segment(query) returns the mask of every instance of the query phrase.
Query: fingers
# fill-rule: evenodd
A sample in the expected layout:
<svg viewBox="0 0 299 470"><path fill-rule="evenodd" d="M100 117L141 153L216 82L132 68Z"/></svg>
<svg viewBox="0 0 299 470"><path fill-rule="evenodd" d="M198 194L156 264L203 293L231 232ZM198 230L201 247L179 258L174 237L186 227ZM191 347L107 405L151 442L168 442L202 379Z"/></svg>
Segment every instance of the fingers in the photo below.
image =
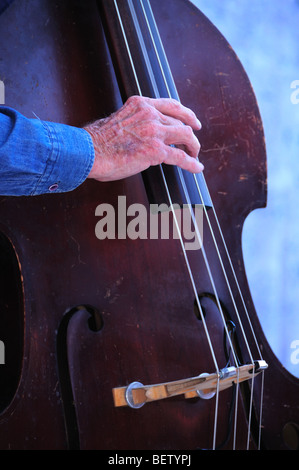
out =
<svg viewBox="0 0 299 470"><path fill-rule="evenodd" d="M201 125L193 111L187 108L175 100L162 98L154 99L137 96L133 96L117 111L107 118L99 120L85 127L86 131L91 135L95 151L95 161L89 177L102 181L111 181L128 177L146 169L150 166L164 163L177 166L193 173L200 173L204 167L197 159L200 149L200 144L193 131L201 129Z"/></svg>
<svg viewBox="0 0 299 470"><path fill-rule="evenodd" d="M122 110L125 113L126 117L131 116L133 117L138 111L142 114L151 118L155 116L155 109L160 115L160 119L167 117L170 117L180 121L185 124L191 126L195 130L200 130L202 126L200 122L193 111L183 105L175 99L167 98L152 98L137 96L131 96L125 104Z"/></svg>
<svg viewBox="0 0 299 470"><path fill-rule="evenodd" d="M199 173L203 171L204 167L200 161L196 158L189 156L186 152L181 149L174 147L170 147L168 146L165 150L165 155L163 163L177 166L192 173Z"/></svg>
<svg viewBox="0 0 299 470"><path fill-rule="evenodd" d="M144 138L155 139L161 151L153 150L153 154L151 160L153 164L161 163L161 158L164 163L176 165L191 172L196 173L203 171L204 167L197 159L200 149L200 144L193 131L201 129L201 124L194 112L180 103L176 100L163 98L154 99L145 97L133 96L127 101L130 117L135 125L136 114L138 114L138 122L142 125L144 124L142 133Z"/></svg>
<svg viewBox="0 0 299 470"><path fill-rule="evenodd" d="M136 122L136 116L137 114L139 123L146 123L144 130L145 135L150 133L154 137L159 137L166 145L185 145L189 156L197 157L200 149L200 145L192 129L201 129L201 124L194 112L184 106L174 99L167 99L165 98L155 99L144 97L135 96L130 98L127 103L130 110L130 117L134 126Z"/></svg>
<svg viewBox="0 0 299 470"><path fill-rule="evenodd" d="M184 106L176 100L172 99L160 98L156 99L148 98L143 98L152 106L165 116L169 116L179 120L185 124L190 126L196 130L200 130L202 126L199 120L196 116L194 112L188 108Z"/></svg>
<svg viewBox="0 0 299 470"><path fill-rule="evenodd" d="M184 146L184 149L187 154L194 158L198 157L200 149L200 144L198 140L194 134L191 127L187 126L168 126L164 133L165 134L164 141L165 145L171 145Z"/></svg>

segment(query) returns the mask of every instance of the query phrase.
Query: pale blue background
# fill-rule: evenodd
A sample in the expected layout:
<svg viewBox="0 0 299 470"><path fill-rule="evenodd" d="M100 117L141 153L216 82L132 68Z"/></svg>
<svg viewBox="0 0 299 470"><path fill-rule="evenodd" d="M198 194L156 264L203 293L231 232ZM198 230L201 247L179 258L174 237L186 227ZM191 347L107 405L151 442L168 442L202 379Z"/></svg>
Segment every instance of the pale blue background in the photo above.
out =
<svg viewBox="0 0 299 470"><path fill-rule="evenodd" d="M298 310L299 288L299 225L298 221L299 199L298 191L299 173L299 104L291 104L291 83L295 80L299 80L299 0L214 0L194 0L193 2L217 27L229 42L241 61L249 77L255 92L263 121L267 148L268 164L268 208L254 211L246 221L243 237L243 247L247 272L253 298L264 331L275 353L288 370L299 378L299 314ZM291 345L296 340L298 344L295 350Z"/></svg>

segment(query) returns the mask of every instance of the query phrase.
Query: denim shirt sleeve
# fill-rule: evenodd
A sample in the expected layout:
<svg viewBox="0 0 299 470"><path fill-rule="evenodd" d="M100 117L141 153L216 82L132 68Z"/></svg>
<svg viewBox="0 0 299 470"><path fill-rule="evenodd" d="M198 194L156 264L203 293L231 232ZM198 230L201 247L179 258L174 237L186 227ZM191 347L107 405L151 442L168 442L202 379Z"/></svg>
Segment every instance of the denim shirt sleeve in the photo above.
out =
<svg viewBox="0 0 299 470"><path fill-rule="evenodd" d="M94 159L94 149L90 135L83 129L62 124L27 118L15 110L4 106L0 106L0 194L13 196L30 195L36 195L55 192L67 192L73 190L85 181L92 167Z"/></svg>

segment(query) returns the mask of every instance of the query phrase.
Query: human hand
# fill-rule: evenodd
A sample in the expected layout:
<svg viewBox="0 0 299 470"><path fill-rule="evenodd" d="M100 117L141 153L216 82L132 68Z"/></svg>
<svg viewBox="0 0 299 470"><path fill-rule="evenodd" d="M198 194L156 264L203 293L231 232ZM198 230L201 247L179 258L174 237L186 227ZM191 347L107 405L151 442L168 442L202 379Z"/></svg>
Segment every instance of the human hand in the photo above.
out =
<svg viewBox="0 0 299 470"><path fill-rule="evenodd" d="M203 170L203 166L197 159L200 148L198 140L192 130L198 130L202 127L192 110L183 106L176 100L163 98L156 99L134 96L129 98L122 108L107 118L101 119L85 126L84 129L91 135L95 152L95 161L88 177L101 181L110 181L117 180L131 176L140 172L151 166L163 163L175 165L194 173L198 173Z"/></svg>

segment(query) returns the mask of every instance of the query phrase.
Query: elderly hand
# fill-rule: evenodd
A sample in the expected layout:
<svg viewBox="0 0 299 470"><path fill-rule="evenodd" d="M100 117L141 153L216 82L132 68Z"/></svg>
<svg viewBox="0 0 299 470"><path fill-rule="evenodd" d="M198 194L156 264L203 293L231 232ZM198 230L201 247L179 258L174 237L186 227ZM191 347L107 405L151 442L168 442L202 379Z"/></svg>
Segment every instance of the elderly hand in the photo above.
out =
<svg viewBox="0 0 299 470"><path fill-rule="evenodd" d="M134 96L129 98L122 108L107 118L96 121L83 128L91 135L95 152L95 160L89 177L100 181L109 181L121 179L138 173L153 165L157 165L163 163L175 165L194 173L198 173L203 170L203 166L197 159L200 148L200 144L192 131L201 129L201 124L191 110L181 105L178 101L171 99L156 99Z"/></svg>

